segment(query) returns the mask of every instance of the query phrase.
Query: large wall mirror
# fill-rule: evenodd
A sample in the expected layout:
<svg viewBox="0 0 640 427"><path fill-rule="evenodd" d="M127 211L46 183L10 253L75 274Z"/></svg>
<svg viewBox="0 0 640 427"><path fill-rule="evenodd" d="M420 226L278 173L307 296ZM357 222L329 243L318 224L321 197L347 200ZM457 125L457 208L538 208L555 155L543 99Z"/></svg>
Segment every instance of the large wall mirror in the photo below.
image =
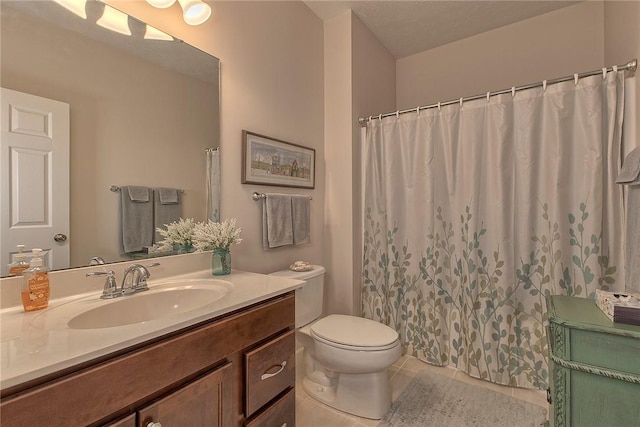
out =
<svg viewBox="0 0 640 427"><path fill-rule="evenodd" d="M43 249L54 248L54 259L50 262L54 269L87 266L92 257L102 257L107 263L132 259L122 254L119 194L110 187L135 186L178 188L182 191L182 216L200 221L206 219L206 152L219 146L219 59L165 34L152 32L145 24L131 17L124 17L131 35L120 34L96 24L107 6L95 0L88 0L85 7L86 18L77 16L53 1L19 1L2 0L0 4L1 16L1 53L0 86L5 89L58 101L69 105L69 228L67 241L55 242L53 238L57 231L44 226ZM2 185L2 221L8 222L12 214L10 187ZM3 151L0 173L14 180L16 173L11 167L10 153ZM56 264L55 246L69 245L69 265ZM55 199L57 182L51 183L49 206L64 203ZM7 256L2 254L2 275L7 275Z"/></svg>

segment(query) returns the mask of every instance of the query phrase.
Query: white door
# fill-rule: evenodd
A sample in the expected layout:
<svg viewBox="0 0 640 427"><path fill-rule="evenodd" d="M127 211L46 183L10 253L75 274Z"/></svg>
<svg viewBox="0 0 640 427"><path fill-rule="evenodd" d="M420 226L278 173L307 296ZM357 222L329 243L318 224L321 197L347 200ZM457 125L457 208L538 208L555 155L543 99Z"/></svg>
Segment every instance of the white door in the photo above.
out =
<svg viewBox="0 0 640 427"><path fill-rule="evenodd" d="M69 268L69 143L70 139L69 122L69 104L7 89L0 88L1 117L0 152L0 271L2 276L8 275L7 264L12 262L18 244L25 244L27 253L35 247L43 248L43 260L52 269Z"/></svg>

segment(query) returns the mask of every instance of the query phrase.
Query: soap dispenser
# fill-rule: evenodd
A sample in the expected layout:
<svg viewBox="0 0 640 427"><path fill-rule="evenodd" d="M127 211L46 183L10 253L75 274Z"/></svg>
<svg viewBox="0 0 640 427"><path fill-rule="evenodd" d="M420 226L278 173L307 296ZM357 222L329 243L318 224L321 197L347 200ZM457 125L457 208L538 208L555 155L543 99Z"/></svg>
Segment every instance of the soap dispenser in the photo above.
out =
<svg viewBox="0 0 640 427"><path fill-rule="evenodd" d="M26 254L22 253L26 245L17 245L18 253L15 254L14 262L7 264L8 270L8 274L11 278L13 276L18 276L22 275L23 271L29 268L30 264L26 259Z"/></svg>
<svg viewBox="0 0 640 427"><path fill-rule="evenodd" d="M32 251L33 256L30 262L30 267L23 272L22 299L24 310L28 312L43 309L47 307L49 302L50 292L48 269L44 264L40 255L43 249L34 248Z"/></svg>

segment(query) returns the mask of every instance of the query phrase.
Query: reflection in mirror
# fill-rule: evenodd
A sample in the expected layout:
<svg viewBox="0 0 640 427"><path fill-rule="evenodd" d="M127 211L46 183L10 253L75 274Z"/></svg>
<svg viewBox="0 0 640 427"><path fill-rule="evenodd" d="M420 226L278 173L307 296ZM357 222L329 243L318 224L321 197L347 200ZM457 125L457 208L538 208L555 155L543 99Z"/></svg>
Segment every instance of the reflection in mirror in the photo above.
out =
<svg viewBox="0 0 640 427"><path fill-rule="evenodd" d="M124 35L96 25L107 5L91 0L85 6L86 20L51 1L15 1L1 0L1 56L0 85L13 93L34 95L68 105L69 161L67 169L69 202L56 196L63 193L64 178L47 178L49 159L45 163L41 186L23 180L19 191L2 183L0 219L2 275L6 275L6 266L19 243L52 250L47 261L55 269L88 265L92 257L101 257L106 263L131 259L122 250L119 194L110 190L111 186L144 186L152 189L164 187L182 190L182 216L201 221L207 219L206 190L207 149L219 147L219 60L191 46L130 17L127 21L131 35ZM10 155L3 121L2 150L0 157L1 181L23 179L25 175L9 168ZM45 200L33 220L15 215L29 194ZM69 205L69 229L58 230L51 223L52 212L62 205ZM30 229L39 235L37 242L5 237L17 229ZM56 256L56 249L68 249L70 261L60 263L64 256ZM66 240L53 241L54 235L64 235ZM46 116L35 125L46 127ZM55 153L40 158L55 158Z"/></svg>

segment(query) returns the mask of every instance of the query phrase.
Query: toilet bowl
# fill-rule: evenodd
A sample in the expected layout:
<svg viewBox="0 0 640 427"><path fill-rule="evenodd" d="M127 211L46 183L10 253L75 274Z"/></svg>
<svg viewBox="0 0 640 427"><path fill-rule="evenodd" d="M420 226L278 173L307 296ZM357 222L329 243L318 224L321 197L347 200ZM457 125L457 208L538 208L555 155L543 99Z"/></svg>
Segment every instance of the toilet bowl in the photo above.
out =
<svg viewBox="0 0 640 427"><path fill-rule="evenodd" d="M323 280L325 269L321 266L313 266L313 270L306 272L281 271L272 274L294 278L305 281L304 285L296 291L296 318L297 338L304 348L304 378L302 382L304 390L313 398L339 410L362 417L374 419L381 419L391 406L391 393L387 370L401 355L401 346L397 332L389 327L369 319L354 316L333 314L319 319L322 312Z"/></svg>

